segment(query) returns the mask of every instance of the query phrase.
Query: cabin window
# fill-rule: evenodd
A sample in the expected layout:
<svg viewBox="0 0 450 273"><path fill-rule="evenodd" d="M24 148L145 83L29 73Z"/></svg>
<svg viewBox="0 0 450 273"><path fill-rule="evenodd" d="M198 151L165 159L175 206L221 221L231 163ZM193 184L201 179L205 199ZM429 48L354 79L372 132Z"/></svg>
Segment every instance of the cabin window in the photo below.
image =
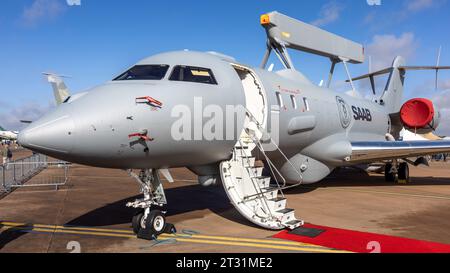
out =
<svg viewBox="0 0 450 273"><path fill-rule="evenodd" d="M114 81L137 80L162 80L165 76L169 68L169 65L137 65L127 71L116 78L115 77Z"/></svg>
<svg viewBox="0 0 450 273"><path fill-rule="evenodd" d="M284 104L282 96L280 92L276 92L276 93L278 104L280 107L280 108L284 108Z"/></svg>
<svg viewBox="0 0 450 273"><path fill-rule="evenodd" d="M293 109L297 109L298 108L297 105L296 96L292 95L290 96Z"/></svg>
<svg viewBox="0 0 450 273"><path fill-rule="evenodd" d="M196 67L188 66L183 66L179 65L174 68L170 78L171 81L179 81L199 83L217 85L217 82L211 70L212 69Z"/></svg>
<svg viewBox="0 0 450 273"><path fill-rule="evenodd" d="M308 111L306 112L310 111L310 108L308 100L306 97L303 97L303 99L305 111Z"/></svg>

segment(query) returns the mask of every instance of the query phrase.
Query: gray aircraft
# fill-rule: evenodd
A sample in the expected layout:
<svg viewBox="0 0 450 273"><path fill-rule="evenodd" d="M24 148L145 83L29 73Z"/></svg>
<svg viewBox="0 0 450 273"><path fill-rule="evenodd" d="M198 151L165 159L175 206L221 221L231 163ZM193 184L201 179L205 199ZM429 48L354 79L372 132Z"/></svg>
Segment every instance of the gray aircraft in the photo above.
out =
<svg viewBox="0 0 450 273"><path fill-rule="evenodd" d="M450 141L399 141L399 132L405 128L424 133L433 131L439 123L440 113L429 100L418 98L402 104L405 74L408 69L449 69L450 67L406 67L403 57L397 57L389 68L353 79L348 77L353 90L344 94L329 88L336 64L342 63L346 70L349 63L364 63L364 50L361 45L276 12L261 16L261 22L267 33L267 50L261 67L255 68L238 62L233 58L213 52L206 53L187 51L164 53L144 59L109 82L83 93L71 96L59 80L53 85L61 104L53 111L31 125L20 133L18 142L26 148L63 160L93 166L127 170L141 186L144 197L127 205L139 210L133 220L133 229L140 238L151 238L168 230L163 211L167 203L160 174L173 183L169 168L186 167L199 176L199 184L206 186L222 184L231 202L242 215L255 224L268 229L295 228L304 224L287 205L283 190L305 184L317 183L339 167L376 163L385 164L386 181L409 180L409 164L425 163L422 156L450 151ZM295 69L287 49L299 50L329 58L331 62L330 76L326 86L317 86ZM390 75L383 93L372 100L359 97L353 81L369 78L375 91L375 77L384 74ZM276 72L265 68L273 51L286 68ZM414 163L410 158L419 158Z"/></svg>

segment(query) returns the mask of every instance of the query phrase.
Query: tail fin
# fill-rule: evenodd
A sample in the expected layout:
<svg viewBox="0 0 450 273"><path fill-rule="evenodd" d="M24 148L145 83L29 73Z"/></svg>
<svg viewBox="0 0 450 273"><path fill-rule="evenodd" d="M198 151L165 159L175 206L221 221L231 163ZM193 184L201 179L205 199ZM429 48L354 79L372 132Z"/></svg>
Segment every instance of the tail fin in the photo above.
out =
<svg viewBox="0 0 450 273"><path fill-rule="evenodd" d="M70 97L70 92L61 77L55 74L48 73L44 73L45 76L47 76L47 80L52 86L55 99L57 105L59 105L63 103L66 99Z"/></svg>
<svg viewBox="0 0 450 273"><path fill-rule="evenodd" d="M386 87L384 92L380 99L386 107L389 113L395 113L399 112L402 105L403 95L404 91L405 71L404 69L398 69L405 66L405 61L403 57L399 56L394 60Z"/></svg>

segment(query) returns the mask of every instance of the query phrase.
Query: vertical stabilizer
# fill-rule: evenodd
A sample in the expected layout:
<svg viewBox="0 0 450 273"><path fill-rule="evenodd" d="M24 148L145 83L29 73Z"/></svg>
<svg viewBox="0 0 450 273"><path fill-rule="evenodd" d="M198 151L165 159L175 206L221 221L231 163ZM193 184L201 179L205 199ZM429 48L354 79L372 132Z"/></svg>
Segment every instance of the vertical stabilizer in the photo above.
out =
<svg viewBox="0 0 450 273"><path fill-rule="evenodd" d="M405 61L403 57L399 56L394 60L387 84L384 93L381 97L381 99L386 107L389 113L395 113L399 112L402 105L403 95L404 91L405 69L398 69L405 66Z"/></svg>
<svg viewBox="0 0 450 273"><path fill-rule="evenodd" d="M70 93L69 90L60 76L53 74L48 73L44 73L45 76L47 76L47 80L52 86L55 99L57 105L59 105L63 103L66 99L70 97Z"/></svg>

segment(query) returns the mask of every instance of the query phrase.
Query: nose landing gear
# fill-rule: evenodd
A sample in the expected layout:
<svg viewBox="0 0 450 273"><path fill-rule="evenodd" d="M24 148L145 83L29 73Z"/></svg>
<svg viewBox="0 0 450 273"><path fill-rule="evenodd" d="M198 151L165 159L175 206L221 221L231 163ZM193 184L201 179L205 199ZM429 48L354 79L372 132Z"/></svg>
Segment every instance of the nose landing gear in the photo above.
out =
<svg viewBox="0 0 450 273"><path fill-rule="evenodd" d="M160 235L164 233L177 233L174 225L166 223L165 212L161 211L162 207L167 204L167 202L162 184L156 170L142 170L138 176L129 169L129 175L136 179L136 180L141 186L144 198L128 203L126 207L131 207L139 209L138 213L133 217L132 222L133 230L139 239L154 240Z"/></svg>

